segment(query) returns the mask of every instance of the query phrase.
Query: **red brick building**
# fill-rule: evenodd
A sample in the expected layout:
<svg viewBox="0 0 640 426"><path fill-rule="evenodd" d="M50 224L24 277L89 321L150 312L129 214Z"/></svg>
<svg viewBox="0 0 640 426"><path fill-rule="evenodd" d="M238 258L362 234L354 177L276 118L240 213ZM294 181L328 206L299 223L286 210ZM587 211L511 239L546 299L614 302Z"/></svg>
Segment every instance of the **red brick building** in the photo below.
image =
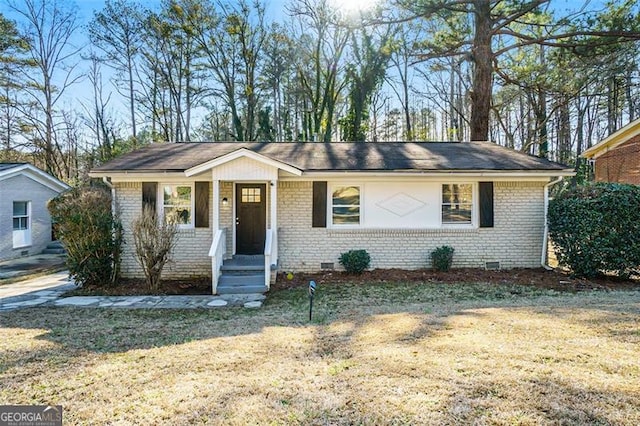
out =
<svg viewBox="0 0 640 426"><path fill-rule="evenodd" d="M632 122L585 151L582 156L594 162L595 180L601 182L614 182L635 184L640 186L640 119Z"/></svg>

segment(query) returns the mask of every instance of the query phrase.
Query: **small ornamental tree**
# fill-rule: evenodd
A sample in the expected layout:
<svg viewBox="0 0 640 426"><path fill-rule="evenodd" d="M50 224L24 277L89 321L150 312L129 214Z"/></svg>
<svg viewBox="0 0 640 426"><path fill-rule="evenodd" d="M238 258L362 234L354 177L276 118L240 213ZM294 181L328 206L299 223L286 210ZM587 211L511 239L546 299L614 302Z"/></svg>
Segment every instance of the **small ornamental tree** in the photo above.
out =
<svg viewBox="0 0 640 426"><path fill-rule="evenodd" d="M163 269L165 265L169 260L173 249L177 241L177 222L174 217L160 223L154 209L145 206L140 216L133 221L132 228L136 259L141 266L145 275L146 281L149 289L154 291L158 289Z"/></svg>
<svg viewBox="0 0 640 426"><path fill-rule="evenodd" d="M574 276L591 277L605 273L613 273L621 278L640 273L640 186L610 183L597 183L574 188L560 195L550 202L548 214L549 235L556 248L559 264L570 268Z"/></svg>
<svg viewBox="0 0 640 426"><path fill-rule="evenodd" d="M105 186L85 186L72 189L61 194L49 202L48 209L53 220L57 225L57 233L58 237L65 247L67 254L66 261L70 276L79 285L101 286L116 283L119 275L121 256L121 248L123 240L121 223L117 215L112 212L112 199L111 192Z"/></svg>

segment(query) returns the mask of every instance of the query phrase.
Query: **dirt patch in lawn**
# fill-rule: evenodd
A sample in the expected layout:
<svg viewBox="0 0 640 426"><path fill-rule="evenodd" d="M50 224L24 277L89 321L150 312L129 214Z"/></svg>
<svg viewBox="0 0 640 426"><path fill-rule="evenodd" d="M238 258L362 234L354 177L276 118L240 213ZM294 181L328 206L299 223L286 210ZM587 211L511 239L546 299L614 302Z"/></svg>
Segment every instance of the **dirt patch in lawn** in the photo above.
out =
<svg viewBox="0 0 640 426"><path fill-rule="evenodd" d="M604 290L640 288L640 280L624 280L614 277L601 277L588 280L573 278L561 271L539 268L535 269L519 268L507 270L488 270L473 268L461 268L445 272L441 272L428 269L413 270L391 269L378 269L367 271L360 275L349 274L339 271L329 271L313 274L298 273L294 274L280 273L273 289L285 289L308 285L312 279L319 284L342 283L357 283L361 284L372 283L403 282L412 283L483 283L515 285L529 285L541 288L572 292L588 290Z"/></svg>
<svg viewBox="0 0 640 426"><path fill-rule="evenodd" d="M276 283L272 286L271 290L289 289L308 285L311 280L323 285L347 283L360 284L401 282L406 283L481 283L515 285L528 285L540 288L572 292L588 290L607 290L640 288L640 280L623 280L613 277L603 277L589 280L571 278L568 274L558 271L549 271L541 268L535 269L516 269L492 271L470 268L463 268L444 272L439 272L429 269L412 270L392 269L378 269L367 271L360 275L355 275L340 271L327 271L320 273L295 273L291 275L285 272L278 273ZM211 280L207 277L188 280L163 280L158 291L150 291L143 279L121 279L117 286L97 287L90 286L75 290L67 295L102 295L106 296L129 295L211 295Z"/></svg>

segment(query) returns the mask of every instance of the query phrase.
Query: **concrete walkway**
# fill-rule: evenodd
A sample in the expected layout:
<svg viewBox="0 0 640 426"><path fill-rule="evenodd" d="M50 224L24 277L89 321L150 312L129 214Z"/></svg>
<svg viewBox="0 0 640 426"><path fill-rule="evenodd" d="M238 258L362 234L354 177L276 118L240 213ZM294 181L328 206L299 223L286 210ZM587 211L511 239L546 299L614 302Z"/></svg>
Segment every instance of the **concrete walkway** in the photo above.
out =
<svg viewBox="0 0 640 426"><path fill-rule="evenodd" d="M215 308L229 306L239 306L247 308L260 308L265 297L261 294L245 294L214 296L87 296L60 297L66 292L75 289L76 285L68 278L68 273L65 271L45 276L4 285L0 285L0 312L36 306L68 306L106 308L167 308L178 309Z"/></svg>
<svg viewBox="0 0 640 426"><path fill-rule="evenodd" d="M7 282L13 282L22 277L48 272L59 271L65 268L65 262L66 256L62 254L41 254L30 256L7 260L0 262L0 286Z"/></svg>
<svg viewBox="0 0 640 426"><path fill-rule="evenodd" d="M65 271L44 276L6 284L0 285L0 311L9 310L51 303L57 299L66 292L75 289L76 285L68 279L68 273Z"/></svg>

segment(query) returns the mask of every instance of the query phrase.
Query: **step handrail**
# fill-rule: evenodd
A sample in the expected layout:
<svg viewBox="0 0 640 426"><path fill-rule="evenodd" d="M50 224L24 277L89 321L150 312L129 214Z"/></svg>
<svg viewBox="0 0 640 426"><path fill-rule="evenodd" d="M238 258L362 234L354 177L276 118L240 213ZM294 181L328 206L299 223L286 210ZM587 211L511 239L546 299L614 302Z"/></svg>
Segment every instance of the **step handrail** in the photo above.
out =
<svg viewBox="0 0 640 426"><path fill-rule="evenodd" d="M218 229L215 234L209 251L209 256L211 257L212 267L212 294L216 295L219 278L221 274L221 269L226 251L226 234L224 229Z"/></svg>
<svg viewBox="0 0 640 426"><path fill-rule="evenodd" d="M271 260L273 253L273 241L275 237L275 230L271 229L267 229L266 233L265 244L264 256L265 274L265 286L269 291L270 287L271 267Z"/></svg>

